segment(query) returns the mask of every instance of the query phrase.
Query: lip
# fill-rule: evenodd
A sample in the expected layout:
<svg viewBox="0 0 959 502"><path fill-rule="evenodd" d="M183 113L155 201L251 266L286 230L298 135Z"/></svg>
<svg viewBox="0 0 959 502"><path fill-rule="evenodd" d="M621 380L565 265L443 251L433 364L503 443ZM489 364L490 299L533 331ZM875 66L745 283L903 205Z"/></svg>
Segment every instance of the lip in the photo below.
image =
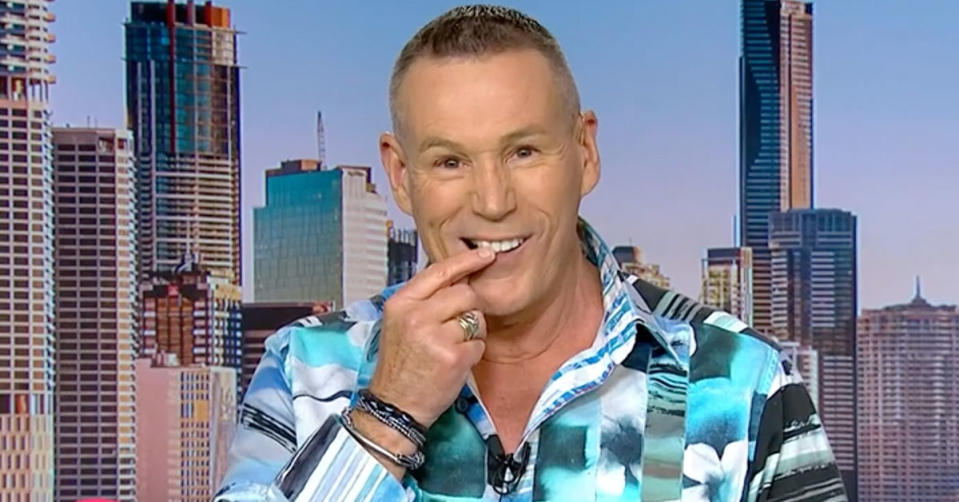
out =
<svg viewBox="0 0 959 502"><path fill-rule="evenodd" d="M496 259L486 268L476 273L475 276L489 278L510 276L517 271L515 268L524 258L522 257L527 254L526 250L531 247L531 243L535 238L534 234L526 237L518 237L523 240L520 245L510 251L500 252L496 252Z"/></svg>
<svg viewBox="0 0 959 502"><path fill-rule="evenodd" d="M518 235L503 237L474 236L465 236L461 237L461 240L480 241L505 241L517 239L525 241L529 239L530 235Z"/></svg>
<svg viewBox="0 0 959 502"><path fill-rule="evenodd" d="M477 249L466 242L469 240L477 241L475 240L499 241L517 239L521 240L520 245L508 251L496 252L496 259L490 266L490 268L500 268L505 265L507 266L514 261L515 257L522 254L525 249L529 247L529 242L534 239L535 234L524 234L526 235L501 238L471 237L461 237L460 241L465 249Z"/></svg>

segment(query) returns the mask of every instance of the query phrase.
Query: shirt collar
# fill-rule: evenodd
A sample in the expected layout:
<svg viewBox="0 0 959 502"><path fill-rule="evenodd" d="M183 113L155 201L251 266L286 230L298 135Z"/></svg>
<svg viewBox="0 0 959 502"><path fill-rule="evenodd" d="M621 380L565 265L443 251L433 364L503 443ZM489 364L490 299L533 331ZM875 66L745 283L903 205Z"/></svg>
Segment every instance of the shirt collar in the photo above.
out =
<svg viewBox="0 0 959 502"><path fill-rule="evenodd" d="M654 341L676 361L681 361L664 334L662 327L643 298L628 280L629 274L623 272L608 246L595 229L581 217L578 222L578 231L584 253L589 260L599 269L603 293L604 313L603 324L598 335L597 344L603 344L616 363L621 363L635 343L637 329L647 331Z"/></svg>

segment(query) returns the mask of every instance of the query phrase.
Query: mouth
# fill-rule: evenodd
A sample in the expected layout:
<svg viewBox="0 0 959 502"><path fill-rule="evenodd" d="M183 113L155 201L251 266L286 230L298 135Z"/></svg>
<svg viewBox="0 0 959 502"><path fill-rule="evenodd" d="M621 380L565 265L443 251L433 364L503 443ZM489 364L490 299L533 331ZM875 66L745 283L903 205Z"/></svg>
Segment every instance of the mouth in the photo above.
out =
<svg viewBox="0 0 959 502"><path fill-rule="evenodd" d="M486 248L492 249L495 253L500 254L511 252L523 245L528 239L528 237L515 237L513 238L492 240L464 238L461 239L469 249Z"/></svg>

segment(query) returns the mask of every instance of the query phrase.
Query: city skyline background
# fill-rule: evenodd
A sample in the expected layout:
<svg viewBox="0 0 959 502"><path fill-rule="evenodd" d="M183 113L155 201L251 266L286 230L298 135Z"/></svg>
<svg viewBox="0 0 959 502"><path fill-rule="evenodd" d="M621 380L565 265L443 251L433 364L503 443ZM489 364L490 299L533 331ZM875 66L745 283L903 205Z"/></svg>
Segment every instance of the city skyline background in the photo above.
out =
<svg viewBox="0 0 959 502"><path fill-rule="evenodd" d="M695 297L700 289L700 260L708 247L733 245L733 222L738 200L738 107L739 1L702 2L610 2L587 9L576 4L553 5L543 1L505 2L535 16L560 40L579 85L584 107L596 109L600 120L599 140L605 173L599 187L585 200L582 212L612 245L640 245L648 262L660 264L676 290ZM959 182L959 66L947 64L959 39L950 22L959 11L957 4L933 0L916 9L904 1L879 3L855 0L816 4L814 28L814 133L815 207L848 209L859 216L859 306L868 309L905 301L911 296L914 275L922 275L924 295L933 303L955 303L959 295L959 263L953 250L959 245L959 203L952 193ZM281 9L249 0L231 0L232 24L241 30L238 55L242 66L242 199L244 298L252 299L252 208L263 205L264 172L288 158L316 158L315 112L322 109L326 130L326 157L329 163L373 165L373 177L399 227L413 225L393 204L375 145L378 133L389 128L386 89L393 60L405 41L426 21L459 2L434 1L405 6L382 3L349 6L292 2ZM57 63L51 101L54 125L125 127L121 23L129 17L129 1L99 0L95 3L54 2ZM645 213L639 207L662 209Z"/></svg>

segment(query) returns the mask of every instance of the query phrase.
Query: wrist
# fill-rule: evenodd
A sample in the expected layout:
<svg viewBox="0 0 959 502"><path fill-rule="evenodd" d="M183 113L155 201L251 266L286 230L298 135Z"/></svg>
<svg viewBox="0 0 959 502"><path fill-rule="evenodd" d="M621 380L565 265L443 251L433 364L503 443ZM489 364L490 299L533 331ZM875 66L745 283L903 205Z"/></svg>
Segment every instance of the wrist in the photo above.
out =
<svg viewBox="0 0 959 502"><path fill-rule="evenodd" d="M418 449L417 445L401 433L385 424L367 412L355 408L349 411L356 430L365 436L391 451L401 454L414 454Z"/></svg>
<svg viewBox="0 0 959 502"><path fill-rule="evenodd" d="M401 396L396 395L387 388L382 388L374 382L368 387L368 391L374 395L377 399L389 404L404 412L408 415L418 424L427 429L438 419L438 415L434 415L419 409L415 406L410 404L405 404Z"/></svg>
<svg viewBox="0 0 959 502"><path fill-rule="evenodd" d="M373 426L368 425L372 432L365 433L358 429L353 417L354 408L347 408L340 416L341 423L346 431L398 480L402 480L406 471L419 469L425 462L425 456L418 446L405 437L401 440ZM407 449L412 445L413 451L409 453L396 449L403 448L404 441L408 443ZM376 416L367 416L368 419L377 420Z"/></svg>

